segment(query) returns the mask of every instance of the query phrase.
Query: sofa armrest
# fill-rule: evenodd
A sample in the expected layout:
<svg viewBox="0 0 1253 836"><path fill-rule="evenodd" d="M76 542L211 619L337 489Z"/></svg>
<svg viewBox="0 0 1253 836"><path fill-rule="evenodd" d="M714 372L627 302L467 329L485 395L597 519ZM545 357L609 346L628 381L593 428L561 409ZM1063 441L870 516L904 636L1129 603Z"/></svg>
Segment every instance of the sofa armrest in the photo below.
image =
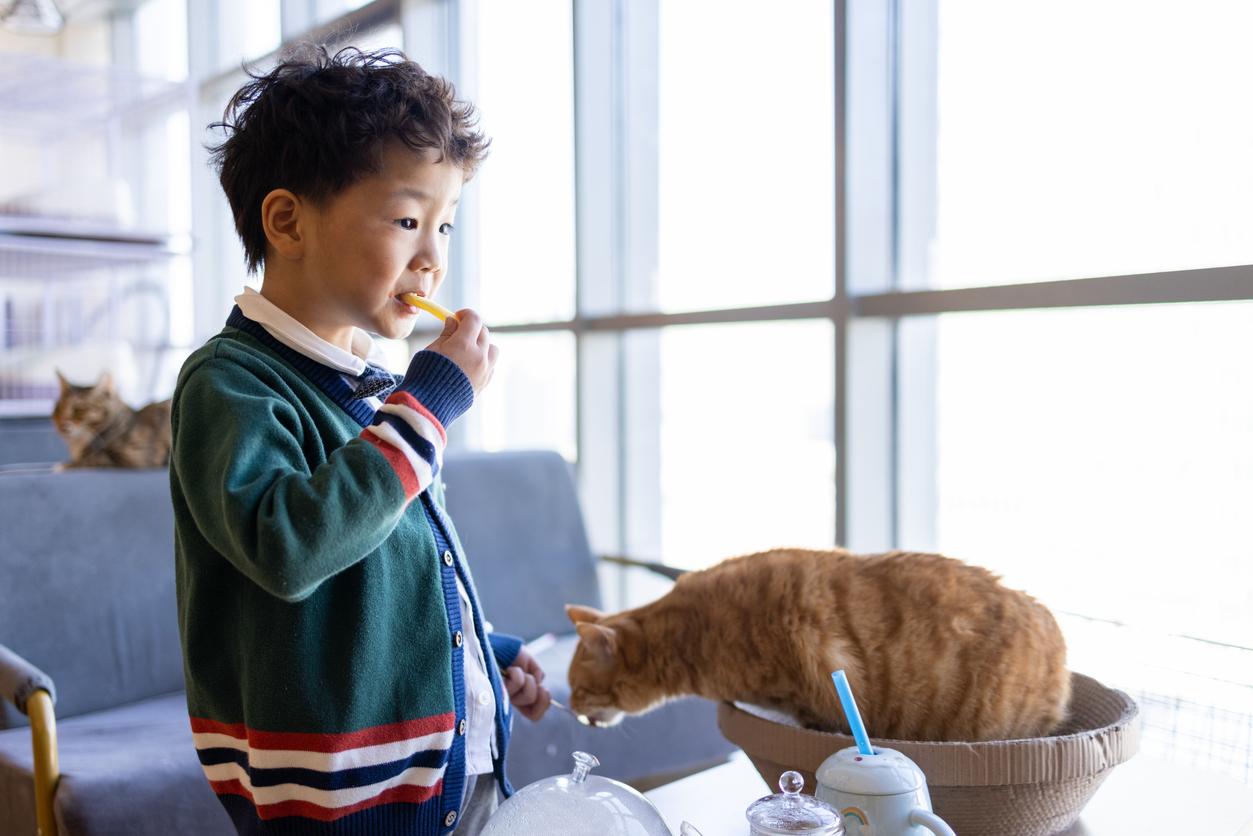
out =
<svg viewBox="0 0 1253 836"><path fill-rule="evenodd" d="M0 696L12 703L24 714L28 714L27 705L29 697L38 690L45 690L55 704L55 687L52 679L26 660L0 643Z"/></svg>
<svg viewBox="0 0 1253 836"><path fill-rule="evenodd" d="M36 818L39 836L56 836L57 828L54 813L54 798L60 775L54 706L55 700L55 687L51 678L7 647L0 645L0 694L30 718L34 770Z"/></svg>
<svg viewBox="0 0 1253 836"><path fill-rule="evenodd" d="M642 568L675 581L689 570L682 569L657 562L639 560L623 556L609 555L602 555L599 559L603 562L635 568Z"/></svg>

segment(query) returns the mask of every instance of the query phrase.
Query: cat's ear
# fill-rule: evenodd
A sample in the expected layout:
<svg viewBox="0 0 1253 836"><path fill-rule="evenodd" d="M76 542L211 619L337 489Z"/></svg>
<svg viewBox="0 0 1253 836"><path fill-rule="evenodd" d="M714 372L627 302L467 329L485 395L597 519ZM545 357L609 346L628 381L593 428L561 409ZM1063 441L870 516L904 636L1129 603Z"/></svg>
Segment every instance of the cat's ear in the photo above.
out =
<svg viewBox="0 0 1253 836"><path fill-rule="evenodd" d="M582 605L572 604L566 604L565 609L566 613L573 624L578 625L582 623L595 623L600 621L605 616L602 612L594 608Z"/></svg>
<svg viewBox="0 0 1253 836"><path fill-rule="evenodd" d="M95 391L106 392L113 392L113 379L111 373L107 371L103 371L98 381L94 387Z"/></svg>
<svg viewBox="0 0 1253 836"><path fill-rule="evenodd" d="M72 386L59 369L53 369L59 381L61 389L63 393L69 389Z"/></svg>
<svg viewBox="0 0 1253 836"><path fill-rule="evenodd" d="M617 639L615 631L611 628L584 622L576 624L576 629L581 641L591 654L593 658L602 661L609 661L613 659L617 646Z"/></svg>

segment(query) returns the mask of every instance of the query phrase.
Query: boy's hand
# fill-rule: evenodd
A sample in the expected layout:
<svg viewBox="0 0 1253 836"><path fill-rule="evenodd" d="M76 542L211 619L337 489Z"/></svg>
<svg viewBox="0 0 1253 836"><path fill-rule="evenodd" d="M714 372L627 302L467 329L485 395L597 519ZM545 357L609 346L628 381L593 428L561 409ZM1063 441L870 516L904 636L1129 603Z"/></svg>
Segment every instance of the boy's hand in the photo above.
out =
<svg viewBox="0 0 1253 836"><path fill-rule="evenodd" d="M457 364L466 375L476 395L487 385L491 378L499 349L491 341L488 329L474 310L466 308L458 311L456 317L450 317L445 322L443 331L427 348L445 356Z"/></svg>
<svg viewBox="0 0 1253 836"><path fill-rule="evenodd" d="M541 684L544 678L544 671L526 649L521 649L512 665L504 672L504 683L513 706L528 719L534 721L541 719L551 703L551 694Z"/></svg>

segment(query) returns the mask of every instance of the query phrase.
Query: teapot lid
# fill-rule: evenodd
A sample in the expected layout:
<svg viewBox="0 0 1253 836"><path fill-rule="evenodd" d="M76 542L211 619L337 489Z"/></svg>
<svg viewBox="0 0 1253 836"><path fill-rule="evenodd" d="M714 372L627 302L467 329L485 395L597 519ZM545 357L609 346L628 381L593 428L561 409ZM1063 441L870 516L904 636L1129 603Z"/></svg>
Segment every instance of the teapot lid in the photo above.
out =
<svg viewBox="0 0 1253 836"><path fill-rule="evenodd" d="M863 795L891 795L914 791L927 783L921 769L910 759L902 753L892 749L875 747L873 755L862 755L856 747L850 747L832 754L819 767L815 775L819 785L847 792Z"/></svg>
<svg viewBox="0 0 1253 836"><path fill-rule="evenodd" d="M845 832L839 812L828 804L814 797L801 794L805 779L796 771L786 771L781 776L778 783L783 794L766 796L752 803L746 811L746 816L755 834L807 834L811 836L842 836Z"/></svg>

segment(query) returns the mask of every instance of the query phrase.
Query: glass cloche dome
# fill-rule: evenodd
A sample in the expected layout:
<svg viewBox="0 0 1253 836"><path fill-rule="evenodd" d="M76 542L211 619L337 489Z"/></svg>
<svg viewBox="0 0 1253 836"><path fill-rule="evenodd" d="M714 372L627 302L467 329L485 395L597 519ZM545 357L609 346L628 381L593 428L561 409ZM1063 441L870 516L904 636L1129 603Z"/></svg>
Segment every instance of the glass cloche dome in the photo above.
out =
<svg viewBox="0 0 1253 836"><path fill-rule="evenodd" d="M571 774L538 780L515 792L489 819L481 836L584 836L593 832L599 836L672 836L657 810L642 794L623 783L589 773L599 762L593 755L577 751L573 753L575 764Z"/></svg>

